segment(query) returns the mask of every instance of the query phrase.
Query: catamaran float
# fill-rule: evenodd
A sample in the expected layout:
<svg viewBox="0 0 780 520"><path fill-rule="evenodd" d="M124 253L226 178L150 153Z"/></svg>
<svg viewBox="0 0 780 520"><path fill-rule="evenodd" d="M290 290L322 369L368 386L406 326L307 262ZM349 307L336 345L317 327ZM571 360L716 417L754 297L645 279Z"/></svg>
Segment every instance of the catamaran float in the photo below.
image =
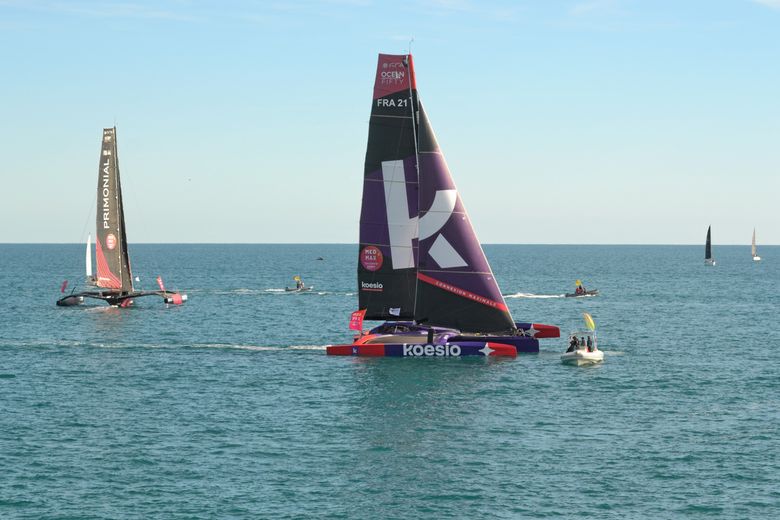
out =
<svg viewBox="0 0 780 520"><path fill-rule="evenodd" d="M186 301L187 296L178 292L166 290L160 276L156 279L161 290L145 291L138 291L134 289L127 244L117 152L116 127L103 130L102 144L99 167L97 194L96 234L95 241L96 275L92 275L92 260L90 239L88 236L86 254L86 283L99 289L71 293L57 300L57 306L71 306L81 304L87 298L105 301L112 306L127 307L137 298L147 296L159 296L167 303L179 305ZM62 286L61 291L65 292L67 281Z"/></svg>
<svg viewBox="0 0 780 520"><path fill-rule="evenodd" d="M472 226L418 94L412 56L380 54L375 79L364 174L357 276L361 318L387 321L355 339L353 344L327 346L327 353L333 355L393 356L516 356L518 352L539 352L538 338L559 337L559 328L551 325L514 322Z"/></svg>

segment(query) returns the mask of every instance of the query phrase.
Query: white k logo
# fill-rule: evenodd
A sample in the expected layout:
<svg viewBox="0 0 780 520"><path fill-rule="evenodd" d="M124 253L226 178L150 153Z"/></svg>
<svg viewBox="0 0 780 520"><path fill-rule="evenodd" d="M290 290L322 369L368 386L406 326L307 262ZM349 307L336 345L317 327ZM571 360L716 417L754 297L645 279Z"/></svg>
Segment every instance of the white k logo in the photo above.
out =
<svg viewBox="0 0 780 520"><path fill-rule="evenodd" d="M444 226L452 214L457 200L457 191L453 189L439 190L435 193L434 200L430 208L422 218L414 217L410 218L403 161L382 161L382 172L393 269L415 268L412 246L412 240L418 236L418 219L419 221L419 239L423 240L432 236ZM438 234L429 250L429 254L441 268L461 267L468 265L442 234Z"/></svg>

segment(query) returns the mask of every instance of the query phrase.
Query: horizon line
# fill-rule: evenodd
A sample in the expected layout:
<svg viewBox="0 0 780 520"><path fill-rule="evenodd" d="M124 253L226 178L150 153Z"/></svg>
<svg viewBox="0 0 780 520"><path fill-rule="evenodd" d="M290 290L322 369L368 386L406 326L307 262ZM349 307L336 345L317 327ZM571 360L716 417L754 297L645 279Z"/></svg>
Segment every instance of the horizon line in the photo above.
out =
<svg viewBox="0 0 780 520"><path fill-rule="evenodd" d="M138 245L344 245L359 246L359 242L135 242L129 246ZM480 245L487 246L499 245L557 246L691 246L704 247L704 244L678 243L531 243L487 242ZM0 242L0 245L84 245L84 242ZM713 247L750 247L749 243L724 244L714 244ZM759 247L766 247L779 246L780 244L761 243Z"/></svg>

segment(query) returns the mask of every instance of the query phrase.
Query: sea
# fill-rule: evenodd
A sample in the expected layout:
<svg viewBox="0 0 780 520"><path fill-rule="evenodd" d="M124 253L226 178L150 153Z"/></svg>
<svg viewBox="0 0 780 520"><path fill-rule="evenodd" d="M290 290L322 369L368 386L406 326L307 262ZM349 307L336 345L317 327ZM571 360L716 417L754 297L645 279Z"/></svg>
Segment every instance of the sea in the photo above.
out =
<svg viewBox="0 0 780 520"><path fill-rule="evenodd" d="M485 245L485 250L515 320L559 325L564 337L541 341L541 352L512 359L412 359L328 357L324 345L350 342L349 313L356 309L356 245L131 245L130 253L140 289L155 289L157 276L190 297L184 306L167 306L155 297L138 299L133 309L110 308L101 302L67 309L54 306L64 279L77 287L83 279L83 245L3 245L0 255L0 518L69 519L331 518L336 519L612 518L617 519L702 518L780 518L780 246L761 246L762 262L751 261L749 246L714 246L717 267L705 267L702 246ZM606 361L600 366L575 367L560 364L568 332L583 328L582 312L592 313ZM578 278L601 295L585 298L563 298ZM308 293L284 293L296 274L315 289Z"/></svg>

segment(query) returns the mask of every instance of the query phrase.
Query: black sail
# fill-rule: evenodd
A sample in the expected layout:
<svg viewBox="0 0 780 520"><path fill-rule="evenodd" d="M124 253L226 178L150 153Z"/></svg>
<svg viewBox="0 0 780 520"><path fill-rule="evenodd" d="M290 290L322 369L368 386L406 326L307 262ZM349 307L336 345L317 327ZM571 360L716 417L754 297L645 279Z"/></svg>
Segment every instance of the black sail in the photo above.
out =
<svg viewBox="0 0 780 520"><path fill-rule="evenodd" d="M705 260L707 260L712 259L711 246L711 225L708 229L706 238L705 253Z"/></svg>
<svg viewBox="0 0 780 520"><path fill-rule="evenodd" d="M111 289L124 293L133 291L132 277L128 253L123 208L116 139L116 128L103 129L97 191L96 240L96 257L97 271L96 282L99 287Z"/></svg>
<svg viewBox="0 0 780 520"><path fill-rule="evenodd" d="M358 257L358 281L359 309L366 309L366 319L410 319L414 317L416 290L418 191L416 147L416 127L411 113L416 91L413 64L409 55L388 55L380 54L376 73L365 162Z"/></svg>

